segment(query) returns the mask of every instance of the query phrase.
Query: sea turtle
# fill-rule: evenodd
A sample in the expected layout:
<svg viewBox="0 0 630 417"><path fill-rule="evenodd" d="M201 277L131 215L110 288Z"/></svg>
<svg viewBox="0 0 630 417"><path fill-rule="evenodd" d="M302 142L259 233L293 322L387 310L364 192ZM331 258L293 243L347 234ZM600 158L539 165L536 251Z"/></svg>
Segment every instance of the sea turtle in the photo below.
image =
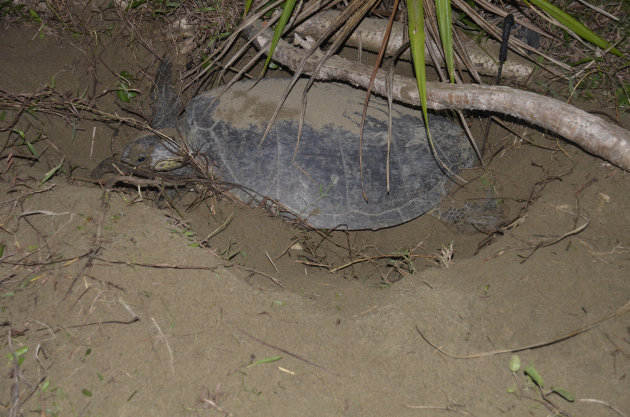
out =
<svg viewBox="0 0 630 417"><path fill-rule="evenodd" d="M315 228L378 229L401 224L424 214L440 202L454 173L474 165L476 157L461 128L444 117L430 114L429 124L434 144L440 159L451 172L442 167L431 152L420 111L399 105L393 105L391 143L388 157L388 107L385 101L375 97L370 100L364 131L362 147L363 181L360 174L359 153L359 128L365 92L337 83L317 82L308 91L305 117L298 145L298 129L304 82L299 82L293 89L266 139L261 142L263 132L289 80L285 79L265 79L258 81L238 81L220 96L221 87L196 96L190 101L180 117L179 101L170 84L170 63L162 63L156 81L156 98L153 123L155 129L176 129L188 149L188 153L203 166L211 168L220 180L241 186L277 203ZM193 172L182 157L155 135L151 134L132 141L122 153L121 160L132 166L155 171L168 171L169 175L188 175ZM247 195L235 188L232 192L244 201L249 201ZM460 211L446 213L455 220L462 218ZM389 164L389 192L386 185L387 164Z"/></svg>

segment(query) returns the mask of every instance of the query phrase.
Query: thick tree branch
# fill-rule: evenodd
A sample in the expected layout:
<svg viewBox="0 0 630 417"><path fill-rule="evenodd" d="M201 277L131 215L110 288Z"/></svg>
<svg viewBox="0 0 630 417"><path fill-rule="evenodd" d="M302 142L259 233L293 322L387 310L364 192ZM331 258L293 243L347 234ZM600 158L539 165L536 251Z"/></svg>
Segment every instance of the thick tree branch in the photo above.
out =
<svg viewBox="0 0 630 417"><path fill-rule="evenodd" d="M427 83L428 99L427 106L432 109L465 109L491 111L510 115L553 132L577 144L585 150L602 158L630 172L630 132L601 118L560 101L533 93L507 87L464 84ZM358 87L366 88L369 82L371 71L370 66L347 60L338 56L332 56L316 75L317 79L343 81ZM420 105L418 93L415 79L394 75L392 94L395 100L414 105ZM280 39L273 56L274 60L291 69L297 68L306 53L304 49L294 47ZM257 21L241 30L259 48L266 48L272 36L271 30L263 29L261 21ZM374 93L386 97L386 71L379 70L372 89ZM304 74L311 74L323 54L319 51L311 56L304 67Z"/></svg>
<svg viewBox="0 0 630 417"><path fill-rule="evenodd" d="M346 46L359 47L372 52L378 52L383 38L383 34L387 24L387 20L365 18L354 32L346 41ZM490 55L498 56L500 44L492 40L487 41L483 49L473 41L470 40L464 44L469 57L478 73L495 77L498 69L498 61ZM294 32L304 36L311 36L315 38L321 36L334 19L338 16L339 12L332 10L328 10L314 15L295 28ZM533 63L514 54L504 63L502 74L503 79L524 80L530 76L535 67ZM394 22L387 48L386 55L391 56L403 45L403 37L404 25L399 22ZM409 61L410 55L407 50L401 57Z"/></svg>

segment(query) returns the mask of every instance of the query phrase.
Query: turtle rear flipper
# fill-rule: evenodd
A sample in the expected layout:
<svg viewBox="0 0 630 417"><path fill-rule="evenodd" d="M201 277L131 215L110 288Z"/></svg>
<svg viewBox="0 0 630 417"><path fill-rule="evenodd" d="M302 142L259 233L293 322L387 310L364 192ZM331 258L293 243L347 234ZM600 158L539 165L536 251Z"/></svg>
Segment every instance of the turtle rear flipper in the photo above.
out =
<svg viewBox="0 0 630 417"><path fill-rule="evenodd" d="M429 214L446 224L454 226L460 232L468 232L473 233L477 231L491 231L497 229L507 217L507 207L495 196L490 194L485 198L476 199L471 201L458 201L449 197L444 198L441 203L429 211Z"/></svg>

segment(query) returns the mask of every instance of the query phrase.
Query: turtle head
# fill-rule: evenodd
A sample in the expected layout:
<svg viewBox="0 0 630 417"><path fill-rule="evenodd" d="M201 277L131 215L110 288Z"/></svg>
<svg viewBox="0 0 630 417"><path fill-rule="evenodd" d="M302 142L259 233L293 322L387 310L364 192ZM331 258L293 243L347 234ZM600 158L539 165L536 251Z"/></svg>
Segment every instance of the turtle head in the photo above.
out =
<svg viewBox="0 0 630 417"><path fill-rule="evenodd" d="M121 160L126 164L149 171L163 172L168 171L172 171L181 168L187 164L185 157L176 153L176 149L171 145L166 143L156 135L148 135L133 140L124 150L121 156Z"/></svg>

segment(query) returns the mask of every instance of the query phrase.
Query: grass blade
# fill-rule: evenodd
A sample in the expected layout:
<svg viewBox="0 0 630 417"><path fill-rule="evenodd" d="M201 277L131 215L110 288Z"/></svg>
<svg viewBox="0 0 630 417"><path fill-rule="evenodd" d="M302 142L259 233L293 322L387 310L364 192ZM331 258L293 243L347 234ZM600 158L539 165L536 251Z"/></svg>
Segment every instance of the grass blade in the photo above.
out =
<svg viewBox="0 0 630 417"><path fill-rule="evenodd" d="M64 164L65 157L63 157L60 163L49 171L48 171L44 177L40 182L40 186L46 182L51 178L63 167L63 162Z"/></svg>
<svg viewBox="0 0 630 417"><path fill-rule="evenodd" d="M248 368L259 365L274 362L282 359L282 356L273 356L275 357L264 358L254 362L246 366L248 367L245 368Z"/></svg>

